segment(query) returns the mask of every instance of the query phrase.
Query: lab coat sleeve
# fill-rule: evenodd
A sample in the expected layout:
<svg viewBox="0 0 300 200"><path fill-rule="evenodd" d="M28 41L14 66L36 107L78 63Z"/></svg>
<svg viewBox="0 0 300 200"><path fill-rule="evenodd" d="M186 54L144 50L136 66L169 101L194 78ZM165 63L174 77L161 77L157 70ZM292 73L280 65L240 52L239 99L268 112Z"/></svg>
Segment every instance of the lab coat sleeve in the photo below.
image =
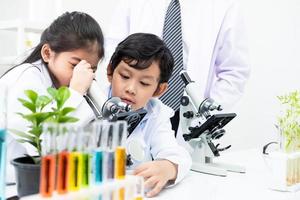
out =
<svg viewBox="0 0 300 200"><path fill-rule="evenodd" d="M170 120L170 116L167 116L163 111L157 117L155 122L153 124L152 136L150 140L151 146L150 150L154 160L159 159L167 159L173 163L178 165L178 170L177 177L175 181L175 184L181 181L189 171L191 166L191 159L190 155L184 148L177 144L174 134L173 129L172 131Z"/></svg>
<svg viewBox="0 0 300 200"><path fill-rule="evenodd" d="M95 116L91 108L86 101L84 97L80 93L76 91L71 88L69 88L69 89L71 93L70 97L65 103L64 107L72 107L77 109L74 112L70 113L73 116L79 119L79 121L75 123L77 124L75 125L83 126L87 124L95 118Z"/></svg>
<svg viewBox="0 0 300 200"><path fill-rule="evenodd" d="M215 79L211 79L210 87L207 88L208 95L222 105L224 109L229 109L233 107L241 97L243 93L245 84L248 79L250 72L249 62L248 57L248 53L246 32L244 23L244 19L242 15L241 9L239 5L236 1L232 1L234 2L229 7L226 13L218 35L213 57L215 57L215 68L212 68L216 77Z"/></svg>

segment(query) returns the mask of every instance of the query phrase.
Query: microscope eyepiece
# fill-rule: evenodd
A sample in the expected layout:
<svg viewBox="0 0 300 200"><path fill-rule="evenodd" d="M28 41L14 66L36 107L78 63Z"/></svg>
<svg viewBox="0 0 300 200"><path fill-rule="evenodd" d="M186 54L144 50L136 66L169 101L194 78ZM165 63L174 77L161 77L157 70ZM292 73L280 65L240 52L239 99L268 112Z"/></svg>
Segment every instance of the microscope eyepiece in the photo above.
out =
<svg viewBox="0 0 300 200"><path fill-rule="evenodd" d="M185 86L192 82L193 82L189 76L186 71L181 71L180 75L182 80L183 80L183 81L185 85Z"/></svg>

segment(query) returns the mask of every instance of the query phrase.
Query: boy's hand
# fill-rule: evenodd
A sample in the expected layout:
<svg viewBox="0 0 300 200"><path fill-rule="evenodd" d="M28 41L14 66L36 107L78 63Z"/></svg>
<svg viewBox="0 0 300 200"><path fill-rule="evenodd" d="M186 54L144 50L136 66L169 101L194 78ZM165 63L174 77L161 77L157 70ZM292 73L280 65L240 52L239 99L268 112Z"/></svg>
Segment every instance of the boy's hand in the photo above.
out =
<svg viewBox="0 0 300 200"><path fill-rule="evenodd" d="M147 197L152 197L158 194L167 183L170 180L175 180L177 176L177 165L167 160L154 160L156 161L147 162L140 165L134 170L133 174L136 175L144 177L145 183L145 188L152 188L152 190L147 193Z"/></svg>
<svg viewBox="0 0 300 200"><path fill-rule="evenodd" d="M72 77L70 81L70 85L69 87L75 90L81 94L85 94L92 82L95 77L95 73L94 73L92 68L90 64L86 61L85 60L81 60L74 68Z"/></svg>

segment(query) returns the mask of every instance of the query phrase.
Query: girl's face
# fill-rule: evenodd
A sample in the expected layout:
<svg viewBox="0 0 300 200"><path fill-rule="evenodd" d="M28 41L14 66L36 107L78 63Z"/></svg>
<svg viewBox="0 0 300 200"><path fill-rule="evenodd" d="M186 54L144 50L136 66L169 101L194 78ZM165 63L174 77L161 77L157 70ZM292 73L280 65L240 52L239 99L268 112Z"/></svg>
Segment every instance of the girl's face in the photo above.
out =
<svg viewBox="0 0 300 200"><path fill-rule="evenodd" d="M96 70L98 62L99 62L98 52L98 48L96 43L94 43L93 47L86 49L88 48L74 50L69 52L66 52L56 53L49 48L46 53L49 56L45 59L43 56L44 62L48 63L48 67L50 71L53 75L56 80L55 81L55 86L58 87L65 86L69 86L70 81L72 77L74 68L81 60L85 60L91 65L94 70Z"/></svg>
<svg viewBox="0 0 300 200"><path fill-rule="evenodd" d="M133 110L136 110L145 106L150 99L150 98L161 95L167 87L167 83L159 84L160 71L159 66L157 62L153 62L148 68L140 70L134 68L129 66L128 64L123 61L121 61L115 69L112 76L107 76L112 86L112 96L120 97L122 101L126 103L131 105Z"/></svg>

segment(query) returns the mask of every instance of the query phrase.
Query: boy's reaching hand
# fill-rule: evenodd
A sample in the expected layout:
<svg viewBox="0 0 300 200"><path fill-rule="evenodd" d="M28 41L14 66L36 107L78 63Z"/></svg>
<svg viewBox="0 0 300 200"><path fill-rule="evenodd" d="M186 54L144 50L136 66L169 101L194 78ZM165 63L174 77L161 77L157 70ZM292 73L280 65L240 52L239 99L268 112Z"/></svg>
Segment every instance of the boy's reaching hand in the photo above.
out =
<svg viewBox="0 0 300 200"><path fill-rule="evenodd" d="M158 194L167 183L171 180L175 180L177 176L177 165L167 160L154 160L156 161L146 162L144 163L135 168L133 174L136 175L144 177L145 183L145 188L146 188L152 189L147 193L147 197L152 197Z"/></svg>

